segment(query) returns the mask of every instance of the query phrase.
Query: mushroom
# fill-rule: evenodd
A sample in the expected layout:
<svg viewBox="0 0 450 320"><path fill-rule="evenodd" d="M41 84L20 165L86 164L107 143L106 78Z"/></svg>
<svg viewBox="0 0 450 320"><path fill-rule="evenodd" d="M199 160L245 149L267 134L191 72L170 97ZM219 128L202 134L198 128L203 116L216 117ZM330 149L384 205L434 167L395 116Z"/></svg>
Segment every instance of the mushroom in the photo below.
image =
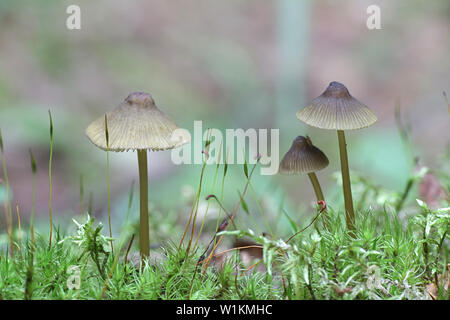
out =
<svg viewBox="0 0 450 320"><path fill-rule="evenodd" d="M149 236L148 207L148 183L147 160L147 150L158 151L176 148L189 142L191 137L186 131L180 130L176 124L163 112L157 107L151 95L147 93L139 92L134 92L129 95L117 108L96 120L89 125L86 130L86 134L93 144L104 150L120 152L122 151L137 150L139 172L140 194L140 251L142 259L149 256L150 243ZM105 124L105 118L107 118L109 138L107 147Z"/></svg>
<svg viewBox="0 0 450 320"><path fill-rule="evenodd" d="M328 166L329 161L325 154L319 149L313 145L309 137L298 136L294 140L290 148L281 161L279 169L279 173L292 175L297 174L308 174L310 180L313 186L317 199L317 201L324 200L324 196L315 172L320 170Z"/></svg>
<svg viewBox="0 0 450 320"><path fill-rule="evenodd" d="M326 129L337 130L340 154L341 167L347 227L350 231L354 229L354 211L351 190L347 151L344 130L353 130L367 127L373 124L377 119L376 115L365 105L350 95L349 91L343 84L334 81L330 83L326 90L318 97L313 100L309 105L297 112L296 116L300 120L311 126Z"/></svg>

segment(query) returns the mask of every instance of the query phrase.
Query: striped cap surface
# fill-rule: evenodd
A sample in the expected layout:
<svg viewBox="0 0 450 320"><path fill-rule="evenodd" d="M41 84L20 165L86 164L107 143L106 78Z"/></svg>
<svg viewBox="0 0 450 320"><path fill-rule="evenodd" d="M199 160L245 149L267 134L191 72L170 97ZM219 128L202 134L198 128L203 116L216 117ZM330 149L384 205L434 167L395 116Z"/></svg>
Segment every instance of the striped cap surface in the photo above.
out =
<svg viewBox="0 0 450 320"><path fill-rule="evenodd" d="M297 174L304 174L318 171L328 166L329 160L323 152L312 144L309 137L298 136L293 142L289 151L285 155L282 160L279 167L279 173L292 175Z"/></svg>
<svg viewBox="0 0 450 320"><path fill-rule="evenodd" d="M378 120L376 115L365 105L350 95L348 89L342 84L338 82L331 82L327 89L318 97L312 100L311 104L302 109L296 113L297 118L309 125L323 129L344 130L361 129L369 126Z"/></svg>
<svg viewBox="0 0 450 320"><path fill-rule="evenodd" d="M106 113L109 142L109 149L107 146L105 124L105 115L91 123L86 130L86 134L93 144L104 150L116 151L139 150L147 149L155 151L176 148L190 141L190 135L188 131L180 128L162 111L156 106L151 95L143 92L136 92L130 94L117 108L110 112Z"/></svg>

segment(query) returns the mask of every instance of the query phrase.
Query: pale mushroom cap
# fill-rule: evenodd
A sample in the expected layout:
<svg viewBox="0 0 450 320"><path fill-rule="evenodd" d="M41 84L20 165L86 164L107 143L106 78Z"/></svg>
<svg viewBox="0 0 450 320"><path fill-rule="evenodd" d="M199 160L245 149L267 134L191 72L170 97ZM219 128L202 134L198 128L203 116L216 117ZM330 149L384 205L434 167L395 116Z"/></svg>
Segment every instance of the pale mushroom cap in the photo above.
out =
<svg viewBox="0 0 450 320"><path fill-rule="evenodd" d="M331 82L326 90L318 97L312 100L311 104L297 112L297 118L309 125L323 129L344 130L358 129L368 127L377 121L377 117L368 107L351 96L347 88L342 84L338 82Z"/></svg>
<svg viewBox="0 0 450 320"><path fill-rule="evenodd" d="M157 108L151 95L143 92L136 92L130 94L117 108L110 112L106 113L108 129L109 143L109 151L115 151L140 150L147 149L156 151L175 148L187 143L190 141L190 135L188 131L180 128L163 112ZM86 130L86 134L93 144L102 149L107 150L106 136L105 131L105 115L90 124Z"/></svg>
<svg viewBox="0 0 450 320"><path fill-rule="evenodd" d="M293 142L291 147L282 160L279 167L279 173L292 175L295 174L304 174L318 171L328 166L329 161L325 154L321 150L314 146L313 146L309 137L298 136Z"/></svg>

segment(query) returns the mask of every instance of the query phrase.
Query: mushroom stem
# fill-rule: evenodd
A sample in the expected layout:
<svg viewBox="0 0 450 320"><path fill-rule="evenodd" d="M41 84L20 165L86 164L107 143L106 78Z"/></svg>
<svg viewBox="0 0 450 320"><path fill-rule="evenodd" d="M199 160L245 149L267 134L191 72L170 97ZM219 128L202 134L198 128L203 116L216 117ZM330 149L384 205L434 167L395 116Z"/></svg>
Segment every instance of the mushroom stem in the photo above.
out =
<svg viewBox="0 0 450 320"><path fill-rule="evenodd" d="M343 130L337 130L339 144L340 154L341 169L343 185L344 200L345 204L347 228L352 231L355 229L354 224L354 211L352 197L349 171L347 150L346 145L345 135Z"/></svg>
<svg viewBox="0 0 450 320"><path fill-rule="evenodd" d="M321 200L325 201L323 193L319 182L315 173L313 172L309 173L308 174L309 178L312 184L316 195L317 201L321 201ZM322 221L325 228L329 228L329 220L325 210L323 219ZM317 220L315 226L317 227Z"/></svg>
<svg viewBox="0 0 450 320"><path fill-rule="evenodd" d="M138 159L139 173L140 195L140 233L139 240L141 259L144 259L149 256L150 243L149 236L149 230L148 197L148 182L147 159L147 151L138 149L137 151Z"/></svg>
<svg viewBox="0 0 450 320"><path fill-rule="evenodd" d="M317 199L317 201L324 200L324 198L322 190L316 175L314 172L310 172L312 173L308 173L309 178L313 186Z"/></svg>

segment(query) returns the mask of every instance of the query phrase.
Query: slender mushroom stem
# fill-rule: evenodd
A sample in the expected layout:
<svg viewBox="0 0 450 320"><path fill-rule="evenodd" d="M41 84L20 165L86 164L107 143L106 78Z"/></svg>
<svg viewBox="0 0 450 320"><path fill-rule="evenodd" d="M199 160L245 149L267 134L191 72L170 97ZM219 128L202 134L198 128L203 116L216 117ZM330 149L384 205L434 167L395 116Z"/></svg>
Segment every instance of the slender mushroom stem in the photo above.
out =
<svg viewBox="0 0 450 320"><path fill-rule="evenodd" d="M140 197L140 234L139 239L141 259L144 259L149 256L150 243L149 236L149 227L148 200L148 183L147 160L147 150L137 150L139 171Z"/></svg>
<svg viewBox="0 0 450 320"><path fill-rule="evenodd" d="M354 223L355 221L351 189L350 178L346 145L345 135L343 130L337 130L339 145L340 152L341 170L343 183L344 203L345 201L346 218L347 228L352 231L355 229Z"/></svg>
<svg viewBox="0 0 450 320"><path fill-rule="evenodd" d="M310 172L312 173L308 173L309 178L313 186L317 199L317 201L324 200L324 198L322 190L316 175L314 172Z"/></svg>

